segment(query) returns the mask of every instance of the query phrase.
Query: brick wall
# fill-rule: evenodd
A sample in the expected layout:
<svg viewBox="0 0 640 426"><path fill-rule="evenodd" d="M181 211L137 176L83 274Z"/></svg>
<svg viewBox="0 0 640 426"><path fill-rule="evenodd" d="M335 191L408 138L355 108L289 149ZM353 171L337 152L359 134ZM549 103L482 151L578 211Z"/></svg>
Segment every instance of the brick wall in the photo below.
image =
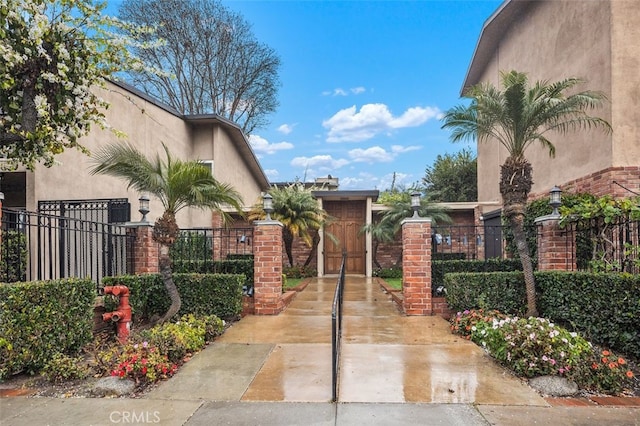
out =
<svg viewBox="0 0 640 426"><path fill-rule="evenodd" d="M635 192L640 192L640 166L628 166L624 167L611 167L565 183L558 183L563 192L578 193L589 193L599 197L606 195L611 195L615 198L626 198L635 195L622 187L623 186ZM548 197L549 192L530 194L529 198L530 200Z"/></svg>
<svg viewBox="0 0 640 426"><path fill-rule="evenodd" d="M276 221L256 221L254 225L254 311L256 315L271 315L278 314L284 307L282 296L282 224Z"/></svg>
<svg viewBox="0 0 640 426"><path fill-rule="evenodd" d="M403 253L403 310L408 315L432 315L431 286L431 222L427 219L410 219L403 222L402 229Z"/></svg>

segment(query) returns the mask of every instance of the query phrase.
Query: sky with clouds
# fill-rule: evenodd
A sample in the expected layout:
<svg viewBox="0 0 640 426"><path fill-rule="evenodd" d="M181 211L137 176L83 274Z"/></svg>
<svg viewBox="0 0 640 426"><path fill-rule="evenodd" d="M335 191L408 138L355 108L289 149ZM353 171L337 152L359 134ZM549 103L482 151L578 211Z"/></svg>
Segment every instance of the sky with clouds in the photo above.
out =
<svg viewBox="0 0 640 426"><path fill-rule="evenodd" d="M339 178L340 189L389 189L394 175L396 183L407 187L421 180L427 166L432 165L438 155L457 152L464 148L476 149L473 145L451 144L448 133L440 129L442 112L461 103L460 90L483 25L500 5L503 0L221 0L222 4L239 13L250 23L257 39L275 50L281 59L280 77L281 85L278 94L279 108L269 117L270 125L255 131L248 139L270 182L301 180L309 181L329 175ZM116 10L119 0L109 0L109 7Z"/></svg>
<svg viewBox="0 0 640 426"><path fill-rule="evenodd" d="M501 0L327 1L282 0L278 1L228 0L221 3L245 16L259 40L273 48L281 58L279 108L270 118L270 125L251 134L250 143L270 181L312 180L329 175L339 178L340 189L389 189L395 172L396 183L407 186L419 181L438 155L456 152L469 146L449 143L449 133L440 129L442 113L461 102L460 90L483 24L501 4Z"/></svg>

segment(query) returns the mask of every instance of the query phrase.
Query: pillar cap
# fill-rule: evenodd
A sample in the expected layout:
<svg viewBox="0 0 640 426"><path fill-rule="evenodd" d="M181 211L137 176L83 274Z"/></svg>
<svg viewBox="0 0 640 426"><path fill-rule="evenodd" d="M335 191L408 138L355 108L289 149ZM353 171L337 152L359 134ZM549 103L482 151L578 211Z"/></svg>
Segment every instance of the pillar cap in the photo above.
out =
<svg viewBox="0 0 640 426"><path fill-rule="evenodd" d="M559 222L562 217L563 216L559 215L549 214L550 215L546 215L538 217L534 219L534 223L537 224L544 222L554 221Z"/></svg>
<svg viewBox="0 0 640 426"><path fill-rule="evenodd" d="M406 218L401 221L401 225L407 224L410 223L431 223L433 222L431 218L429 217L410 217Z"/></svg>
<svg viewBox="0 0 640 426"><path fill-rule="evenodd" d="M258 226L270 226L268 225L274 226L278 226L282 227L284 226L280 221L271 219L273 220L258 220L254 221L254 224Z"/></svg>

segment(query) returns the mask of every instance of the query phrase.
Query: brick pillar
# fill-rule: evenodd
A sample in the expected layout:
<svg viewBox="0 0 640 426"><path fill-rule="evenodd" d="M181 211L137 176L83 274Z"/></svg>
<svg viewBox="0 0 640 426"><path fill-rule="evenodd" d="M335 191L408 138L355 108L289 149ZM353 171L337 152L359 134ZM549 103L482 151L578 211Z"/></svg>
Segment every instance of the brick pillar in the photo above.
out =
<svg viewBox="0 0 640 426"><path fill-rule="evenodd" d="M537 244L538 270L543 271L571 271L576 269L574 235L566 229L562 229L558 226L560 217L549 215L536 218L535 221L538 233Z"/></svg>
<svg viewBox="0 0 640 426"><path fill-rule="evenodd" d="M159 246L157 242L153 240L152 235L153 225L145 222L129 223L129 234L135 236L133 243L133 256L134 274L159 273Z"/></svg>
<svg viewBox="0 0 640 426"><path fill-rule="evenodd" d="M212 214L212 243L213 247L212 256L212 260L221 260L223 257L223 252L222 248L224 223L222 215L218 212L213 211Z"/></svg>
<svg viewBox="0 0 640 426"><path fill-rule="evenodd" d="M256 315L276 315L284 309L284 302L282 296L282 254L283 248L282 235L283 225L278 221L270 220L254 221L253 249L254 253L254 307Z"/></svg>
<svg viewBox="0 0 640 426"><path fill-rule="evenodd" d="M2 212L4 197L4 193L0 192L0 247L1 247L2 241L2 230L1 232L2 226ZM0 259L1 261L2 251L0 248Z"/></svg>
<svg viewBox="0 0 640 426"><path fill-rule="evenodd" d="M431 219L418 217L402 220L402 256L403 278L403 308L406 315L432 315L433 311L432 303L431 278Z"/></svg>

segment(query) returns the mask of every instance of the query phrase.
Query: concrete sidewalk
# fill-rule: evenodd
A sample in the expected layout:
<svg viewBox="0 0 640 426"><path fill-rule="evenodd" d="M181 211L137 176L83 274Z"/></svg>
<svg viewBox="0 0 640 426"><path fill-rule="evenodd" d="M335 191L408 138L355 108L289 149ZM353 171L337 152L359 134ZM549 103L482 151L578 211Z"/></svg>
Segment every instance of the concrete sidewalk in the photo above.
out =
<svg viewBox="0 0 640 426"><path fill-rule="evenodd" d="M395 305L372 279L348 276L345 289L343 343L341 359L339 403L331 404L331 305L336 278L315 279L279 316L246 317L232 327L219 339L185 364L173 378L163 383L140 399L62 399L17 397L0 399L0 425L102 425L125 424L202 425L520 425L543 424L576 425L640 425L640 407L566 407L552 406L523 382L499 367L474 344L450 334L447 322L439 317L407 317L400 314Z"/></svg>

